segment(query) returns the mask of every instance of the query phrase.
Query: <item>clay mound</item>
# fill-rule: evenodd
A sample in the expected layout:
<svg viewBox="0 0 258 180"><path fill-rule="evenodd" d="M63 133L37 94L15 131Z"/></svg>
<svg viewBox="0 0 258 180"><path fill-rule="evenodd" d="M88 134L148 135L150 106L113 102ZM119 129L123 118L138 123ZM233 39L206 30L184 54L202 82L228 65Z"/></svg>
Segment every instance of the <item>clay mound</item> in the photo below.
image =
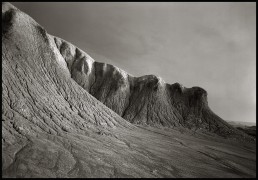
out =
<svg viewBox="0 0 258 180"><path fill-rule="evenodd" d="M3 137L5 142L14 141L16 134L18 137L29 132L31 134L42 132L47 132L53 134L57 134L63 132L84 132L96 127L104 127L111 128L119 126L124 126L128 127L133 126L93 97L74 81L70 77L70 73L67 68L66 63L57 49L53 38L47 34L45 30L31 18L18 10L10 4L4 4L2 10L2 21L3 25L2 38L2 71L3 78L2 82L3 94L2 96L3 100L2 116L3 126Z"/></svg>

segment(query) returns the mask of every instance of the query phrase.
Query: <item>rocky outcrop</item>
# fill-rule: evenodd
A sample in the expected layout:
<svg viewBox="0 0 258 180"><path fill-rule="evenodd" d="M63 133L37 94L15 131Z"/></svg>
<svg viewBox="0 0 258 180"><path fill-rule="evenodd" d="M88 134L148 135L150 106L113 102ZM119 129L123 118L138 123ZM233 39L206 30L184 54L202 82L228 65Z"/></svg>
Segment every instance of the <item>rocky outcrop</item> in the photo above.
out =
<svg viewBox="0 0 258 180"><path fill-rule="evenodd" d="M8 59L7 49L14 54L12 57L13 62L3 60L4 74L14 73L18 81L17 88L22 81L28 87L28 91L32 88L38 90L42 87L42 92L34 93L37 96L50 97L47 93L52 92L62 96L67 105L76 104L75 102L69 102L69 98L74 94L79 100L82 107L86 105L84 96L90 96L81 91L81 87L105 105L99 105L104 108L106 106L118 114L117 118L121 119L120 116L132 123L154 126L177 127L186 127L190 129L200 129L216 133L223 136L227 136L240 133L234 128L212 112L208 106L207 96L207 92L203 89L199 87L186 88L178 83L172 84L165 83L161 78L154 75L148 75L140 77L135 77L112 65L95 61L89 55L73 45L59 38L47 34L46 30L25 14L14 8L3 7L2 11L2 21L3 25L2 38L4 40L2 59ZM13 91L8 89L10 81L9 76L3 80L4 94L6 95L11 94L18 90ZM94 113L87 114L86 108L82 108L78 113L79 119L86 117L90 119L95 119ZM35 72L37 68L32 67L35 62L39 68L38 72L39 80L35 77ZM25 75L18 73L24 73L30 83L19 79ZM17 95L18 99L22 99L22 95ZM39 83L47 80L44 85ZM109 110L104 110L109 112L113 115L114 113ZM11 39L18 39L12 43ZM54 69L61 69L60 73ZM59 101L62 108L63 102ZM108 125L114 126L115 122ZM76 81L76 85L70 78ZM102 123L108 123L105 119ZM26 70L31 68L32 72ZM46 82L53 85L46 85ZM19 62L15 58L21 59ZM67 88L72 86L71 90ZM44 42L44 44L37 43ZM25 65L31 66L29 68ZM57 101L55 99L50 100Z"/></svg>

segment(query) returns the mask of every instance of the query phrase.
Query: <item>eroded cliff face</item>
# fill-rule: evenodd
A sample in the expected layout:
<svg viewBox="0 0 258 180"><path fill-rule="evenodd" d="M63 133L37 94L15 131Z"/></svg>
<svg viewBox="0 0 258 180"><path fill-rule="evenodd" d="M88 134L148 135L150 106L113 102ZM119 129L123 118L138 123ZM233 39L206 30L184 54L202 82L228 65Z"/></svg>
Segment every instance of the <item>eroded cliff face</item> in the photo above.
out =
<svg viewBox="0 0 258 180"><path fill-rule="evenodd" d="M192 129L201 129L217 133L223 136L228 136L236 130L211 111L208 106L207 93L204 89L197 87L187 88L178 83L172 84L165 83L161 78L154 75L148 75L140 77L135 77L112 65L95 61L86 53L69 43L57 37L53 37L57 47L66 62L72 78L82 87L101 102L131 123L148 125L153 126L177 127L181 126Z"/></svg>

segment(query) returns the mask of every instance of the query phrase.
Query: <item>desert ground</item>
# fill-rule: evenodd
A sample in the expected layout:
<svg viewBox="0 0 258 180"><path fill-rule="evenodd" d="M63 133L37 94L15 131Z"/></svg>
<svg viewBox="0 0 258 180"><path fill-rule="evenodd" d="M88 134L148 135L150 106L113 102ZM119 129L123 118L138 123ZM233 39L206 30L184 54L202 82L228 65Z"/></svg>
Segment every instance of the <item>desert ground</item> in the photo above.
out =
<svg viewBox="0 0 258 180"><path fill-rule="evenodd" d="M182 129L166 129L149 127L140 125L132 128L128 130L119 128L111 131L105 130L98 130L84 134L65 133L59 136L46 134L40 134L36 137L30 138L13 146L9 146L2 148L5 154L4 163L3 177L107 177L170 177L174 178L183 177L215 177L222 178L256 177L256 148L255 143L247 143L223 139L212 134L208 135ZM8 156L5 155L8 151Z"/></svg>

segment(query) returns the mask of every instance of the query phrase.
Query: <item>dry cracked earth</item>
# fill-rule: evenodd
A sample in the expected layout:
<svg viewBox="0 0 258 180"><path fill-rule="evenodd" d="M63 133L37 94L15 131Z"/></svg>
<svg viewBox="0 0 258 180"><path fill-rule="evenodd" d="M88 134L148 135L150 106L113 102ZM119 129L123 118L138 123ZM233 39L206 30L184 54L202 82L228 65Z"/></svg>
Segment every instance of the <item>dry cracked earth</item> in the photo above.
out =
<svg viewBox="0 0 258 180"><path fill-rule="evenodd" d="M226 178L241 177L256 177L256 138L249 135L235 128L216 115L208 106L207 92L199 87L186 88L178 83L172 84L167 84L159 77L152 75L135 77L114 66L93 60L88 54L66 41L48 34L45 29L27 15L9 3L2 3L2 177L168 177L222 177Z"/></svg>

